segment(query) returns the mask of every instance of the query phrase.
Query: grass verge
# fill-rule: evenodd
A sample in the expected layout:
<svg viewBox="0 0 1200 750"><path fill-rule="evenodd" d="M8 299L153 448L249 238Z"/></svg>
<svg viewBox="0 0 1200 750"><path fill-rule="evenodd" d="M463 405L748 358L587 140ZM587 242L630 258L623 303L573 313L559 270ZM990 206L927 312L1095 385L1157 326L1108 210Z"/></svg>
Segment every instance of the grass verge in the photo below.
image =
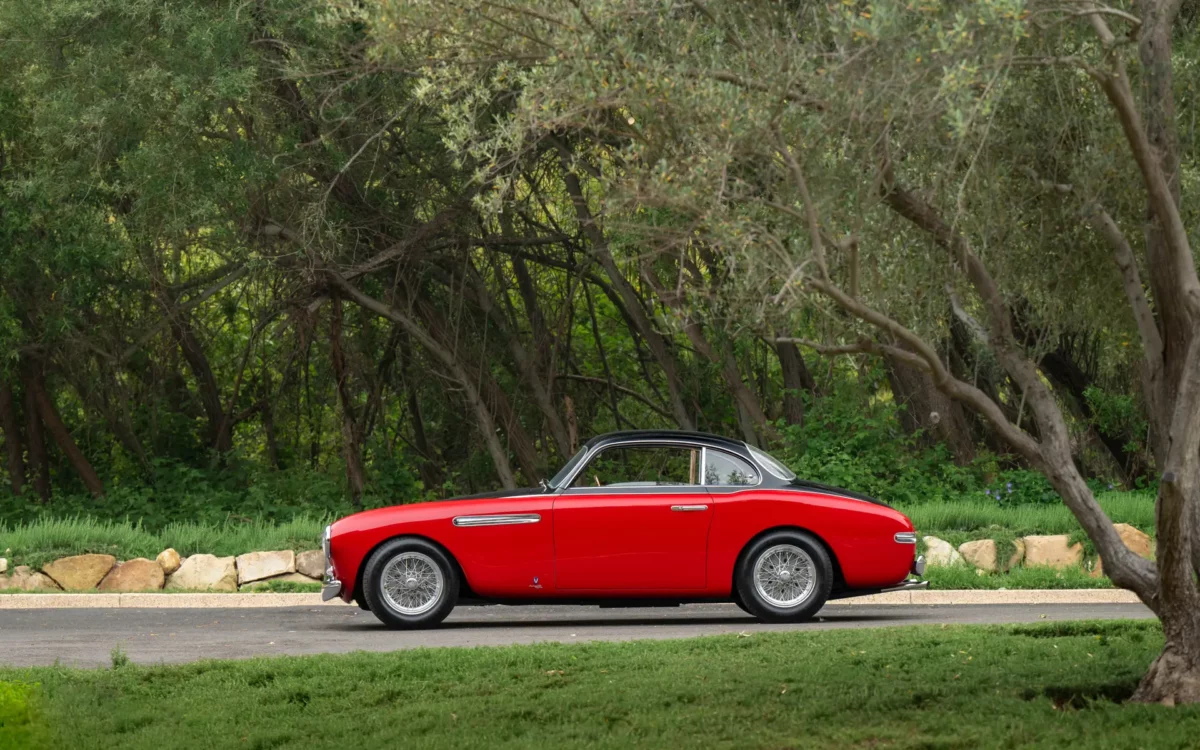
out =
<svg viewBox="0 0 1200 750"><path fill-rule="evenodd" d="M252 551L292 549L298 551L318 548L321 533L328 520L320 518L300 517L281 524L254 522L216 524L174 523L157 532L148 531L139 524L97 520L89 518L41 519L25 525L11 526L0 525L0 557L4 550L10 550L10 566L27 565L36 568L59 557L87 553L107 553L124 560L139 557L153 558L165 548L174 548L183 556L202 553L224 556L237 555Z"/></svg>
<svg viewBox="0 0 1200 750"><path fill-rule="evenodd" d="M1115 588L1107 576L1093 578L1084 570L1077 568L1058 570L1043 566L1015 568L1005 573L981 573L968 565L954 565L956 566L927 568L925 577L930 583L930 590L993 589L1080 589Z"/></svg>
<svg viewBox="0 0 1200 750"><path fill-rule="evenodd" d="M498 748L757 747L1009 748L1014 747L1191 748L1200 734L1200 707L1175 708L1121 704L1163 643L1155 623L1104 622L1005 627L933 627L862 630L733 635L674 641L424 650L144 667L115 662L112 669L89 671L60 668L0 671L0 682L38 685L35 727L52 733L42 747L153 749L197 742L211 748L344 747Z"/></svg>
<svg viewBox="0 0 1200 750"><path fill-rule="evenodd" d="M908 515L919 533L936 535L950 532L986 532L1002 530L1018 536L1033 534L1073 534L1080 531L1080 526L1068 509L1062 503L1011 506L1001 506L993 502L982 500L964 500L955 502L937 503L898 507L903 512ZM1152 494L1137 492L1108 492L1097 494L1097 501L1115 523L1127 523L1153 536L1155 526L1154 517L1155 498ZM978 533L973 538L989 538L988 533Z"/></svg>

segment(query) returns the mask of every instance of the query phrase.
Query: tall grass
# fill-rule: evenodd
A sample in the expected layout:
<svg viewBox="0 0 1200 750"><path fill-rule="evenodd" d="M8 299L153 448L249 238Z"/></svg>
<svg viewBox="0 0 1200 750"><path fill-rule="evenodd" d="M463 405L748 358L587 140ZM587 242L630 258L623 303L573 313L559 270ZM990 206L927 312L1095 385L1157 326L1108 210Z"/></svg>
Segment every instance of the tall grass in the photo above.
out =
<svg viewBox="0 0 1200 750"><path fill-rule="evenodd" d="M161 550L172 547L185 556L201 553L229 556L258 550L317 549L321 532L328 519L302 516L280 524L257 521L242 523L205 524L173 522L158 532L148 531L140 525L81 517L60 519L39 519L30 523L11 526L0 524L0 555L10 557L10 565L26 565L37 567L59 557L87 553L107 553L122 559L141 557L154 558Z"/></svg>
<svg viewBox="0 0 1200 750"><path fill-rule="evenodd" d="M939 531L976 532L994 527L1022 534L1072 534L1080 530L1080 526L1069 510L1062 503L1012 506L1005 507L985 500L965 500L952 502L924 504L897 508L909 516L918 532L934 534ZM1097 501L1115 523L1126 523L1150 534L1154 532L1154 496L1147 493L1125 492L1099 493Z"/></svg>

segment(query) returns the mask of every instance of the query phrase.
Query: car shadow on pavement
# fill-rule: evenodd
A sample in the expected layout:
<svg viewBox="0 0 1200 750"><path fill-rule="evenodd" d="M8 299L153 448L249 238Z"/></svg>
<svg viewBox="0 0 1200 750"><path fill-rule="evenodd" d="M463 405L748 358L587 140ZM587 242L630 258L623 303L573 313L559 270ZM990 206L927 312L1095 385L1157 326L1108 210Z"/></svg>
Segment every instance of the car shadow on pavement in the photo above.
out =
<svg viewBox="0 0 1200 750"><path fill-rule="evenodd" d="M763 624L747 615L691 617L601 617L567 618L540 617L528 620L519 617L460 620L448 620L429 630L512 629L530 629L604 627L616 628L635 627L664 627L725 625L736 626L768 626L774 628L795 628L816 629L830 625L872 623L894 623L898 621L920 620L920 616L895 613L884 615L844 615L824 616L801 624ZM332 622L319 629L343 631L385 630L386 626L364 611L364 617L350 621Z"/></svg>

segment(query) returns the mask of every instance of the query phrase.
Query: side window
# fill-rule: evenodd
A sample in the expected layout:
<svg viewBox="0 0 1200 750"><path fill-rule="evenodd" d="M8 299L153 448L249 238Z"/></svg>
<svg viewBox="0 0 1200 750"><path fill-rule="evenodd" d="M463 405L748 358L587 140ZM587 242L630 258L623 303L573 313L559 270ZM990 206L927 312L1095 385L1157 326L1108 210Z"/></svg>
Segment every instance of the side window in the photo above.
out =
<svg viewBox="0 0 1200 750"><path fill-rule="evenodd" d="M685 486L697 484L701 457L700 449L666 445L629 445L605 449L591 460L578 475L571 486L576 488L595 487L632 487Z"/></svg>
<svg viewBox="0 0 1200 750"><path fill-rule="evenodd" d="M710 448L707 452L704 472L705 476L705 484L711 486L747 486L756 484L758 480L757 473L747 462L728 453Z"/></svg>

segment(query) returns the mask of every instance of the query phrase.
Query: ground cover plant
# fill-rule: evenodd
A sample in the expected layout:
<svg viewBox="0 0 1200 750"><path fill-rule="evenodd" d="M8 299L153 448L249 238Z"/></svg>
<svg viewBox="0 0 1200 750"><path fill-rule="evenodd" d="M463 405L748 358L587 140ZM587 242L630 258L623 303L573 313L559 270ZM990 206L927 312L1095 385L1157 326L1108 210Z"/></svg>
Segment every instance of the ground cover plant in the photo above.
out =
<svg viewBox="0 0 1200 750"><path fill-rule="evenodd" d="M995 627L931 627L861 630L736 635L672 641L419 650L390 653L277 658L171 666L136 666L114 656L114 668L84 671L64 667L0 670L0 683L27 692L32 721L0 733L48 731L48 747L146 749L175 746L179 737L201 737L210 748L274 747L577 748L675 747L718 748L970 747L1192 748L1200 731L1200 707L1177 708L1123 703L1163 642L1158 623L1107 622Z"/></svg>

